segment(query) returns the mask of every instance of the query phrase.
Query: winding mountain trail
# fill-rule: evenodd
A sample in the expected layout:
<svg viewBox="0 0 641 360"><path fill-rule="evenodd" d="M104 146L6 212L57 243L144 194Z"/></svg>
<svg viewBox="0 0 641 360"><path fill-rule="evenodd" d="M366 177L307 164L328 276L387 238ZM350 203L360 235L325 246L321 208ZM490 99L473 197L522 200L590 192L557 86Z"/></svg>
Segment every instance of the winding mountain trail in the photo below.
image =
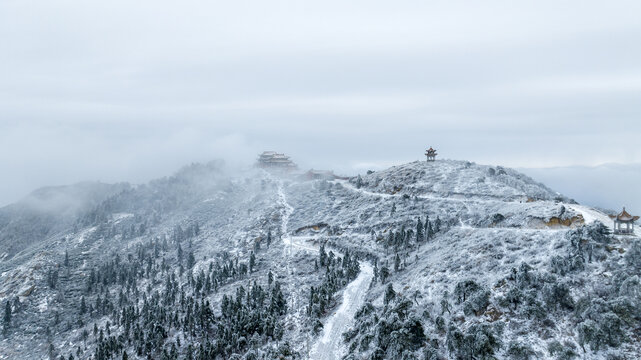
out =
<svg viewBox="0 0 641 360"><path fill-rule="evenodd" d="M282 181L279 181L278 190L278 194L279 202L282 206L281 215L281 235L283 242L287 245L285 248L287 255L291 255L291 248L293 245L291 238L288 233L288 228L289 220L294 209L287 201L286 196L284 192L284 186Z"/></svg>
<svg viewBox="0 0 641 360"><path fill-rule="evenodd" d="M356 313L362 306L365 300L366 294L374 274L372 266L368 262L360 261L360 272L357 278L348 284L343 294L343 300L340 307L325 323L322 334L312 348L309 354L309 358L315 360L329 360L340 359L344 353L343 340L342 335L352 324Z"/></svg>
<svg viewBox="0 0 641 360"><path fill-rule="evenodd" d="M612 220L605 214L599 211L584 205L574 204L564 204L564 205L581 214L584 218L585 224L589 224L597 220L601 222L612 229L612 223L611 225Z"/></svg>
<svg viewBox="0 0 641 360"><path fill-rule="evenodd" d="M574 204L566 204L566 206L571 208L576 211L582 214L584 218L586 225L595 221L599 221L606 225L611 230L613 230L613 226L612 219L610 219L608 215L602 212L584 205ZM637 237L641 237L641 228L635 226L634 233Z"/></svg>
<svg viewBox="0 0 641 360"><path fill-rule="evenodd" d="M466 207L469 210L467 202L472 203L484 204L491 203L516 203L520 201L516 200L490 199L467 198L463 199L455 197L449 197L437 196L429 194L414 195L414 196L423 199L438 201L459 203ZM402 194L392 194L370 191L363 188L358 188L352 184L347 180L333 180L334 183L340 184L344 187L356 192L359 192L366 195L384 198L398 198L402 197Z"/></svg>
<svg viewBox="0 0 641 360"><path fill-rule="evenodd" d="M464 199L449 197L436 196L429 194L425 194L421 195L414 195L418 198L436 201L449 202L457 203L462 205L467 213L470 214L474 212L470 207L470 204L494 204L517 203L521 203L517 200L482 199L476 199L472 198L468 199ZM351 191L363 194L363 195L382 198L401 198L402 194L390 194L370 191L363 188L358 188L352 184L347 180L334 180L334 183L342 185L345 188ZM539 232L560 231L559 229L549 228L520 228L517 230ZM485 228L475 227L464 222L462 218L459 218L459 225L461 229L470 229L481 230ZM510 231L515 229L507 227L493 227L492 230ZM578 212L581 212L589 208L583 207L584 209L572 208Z"/></svg>
<svg viewBox="0 0 641 360"><path fill-rule="evenodd" d="M342 302L334 314L325 321L322 335L318 338L308 354L308 359L319 360L330 360L339 359L344 352L342 334L349 329L354 320L354 316L364 303L368 289L374 274L371 264L365 261L359 261L360 271L356 279L349 283L343 291ZM282 240L285 245L285 255L290 256L293 248L311 252L318 252L319 249L306 243L309 237L303 236L292 236L288 234L288 223L294 209L287 201L283 182L279 180L278 193L279 202L282 208L281 213L282 218L281 225ZM287 264L288 273L292 272ZM293 298L292 305L296 307Z"/></svg>

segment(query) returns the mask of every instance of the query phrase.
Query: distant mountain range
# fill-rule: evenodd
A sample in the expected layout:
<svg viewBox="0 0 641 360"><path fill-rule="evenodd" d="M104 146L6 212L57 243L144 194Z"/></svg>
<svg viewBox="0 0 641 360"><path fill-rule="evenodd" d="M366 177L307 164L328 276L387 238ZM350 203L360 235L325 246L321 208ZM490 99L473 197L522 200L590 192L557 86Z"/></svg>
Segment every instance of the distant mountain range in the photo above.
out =
<svg viewBox="0 0 641 360"><path fill-rule="evenodd" d="M641 164L616 164L612 163L592 167L586 166L577 166L542 168L520 168L519 170L539 181L544 183L553 189L582 203L597 207L614 211L620 211L623 206L636 213L641 213Z"/></svg>

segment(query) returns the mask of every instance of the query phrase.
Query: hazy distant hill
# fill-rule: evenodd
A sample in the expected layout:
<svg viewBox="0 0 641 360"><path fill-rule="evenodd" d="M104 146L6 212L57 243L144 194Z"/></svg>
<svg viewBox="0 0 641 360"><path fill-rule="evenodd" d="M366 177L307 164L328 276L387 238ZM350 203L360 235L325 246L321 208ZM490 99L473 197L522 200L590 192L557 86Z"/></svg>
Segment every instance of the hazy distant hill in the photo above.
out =
<svg viewBox="0 0 641 360"><path fill-rule="evenodd" d="M567 167L541 168L524 168L520 170L544 183L558 191L586 204L603 208L620 211L622 205L636 213L641 213L641 164L605 164L600 166L590 167L579 166Z"/></svg>
<svg viewBox="0 0 641 360"><path fill-rule="evenodd" d="M73 185L41 188L35 191L17 203L0 208L0 257L10 257L34 243L44 240L57 232L68 230L78 216L88 211L111 196L130 187L128 184L106 184L98 182L84 182Z"/></svg>

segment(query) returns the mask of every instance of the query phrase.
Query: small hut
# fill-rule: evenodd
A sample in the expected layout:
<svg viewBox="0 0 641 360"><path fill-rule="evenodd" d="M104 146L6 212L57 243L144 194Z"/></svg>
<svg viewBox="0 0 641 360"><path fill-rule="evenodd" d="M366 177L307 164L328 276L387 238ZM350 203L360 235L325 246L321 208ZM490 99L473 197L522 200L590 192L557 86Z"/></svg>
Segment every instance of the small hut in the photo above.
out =
<svg viewBox="0 0 641 360"><path fill-rule="evenodd" d="M427 158L427 161L435 161L435 157L438 155L436 151L436 150L431 147L428 149L427 149L425 154Z"/></svg>
<svg viewBox="0 0 641 360"><path fill-rule="evenodd" d="M624 207L621 213L614 215L608 215L613 220L614 224L614 234L621 234L625 235L630 234L634 234L634 225L635 221L639 219L639 216L633 216L628 213Z"/></svg>

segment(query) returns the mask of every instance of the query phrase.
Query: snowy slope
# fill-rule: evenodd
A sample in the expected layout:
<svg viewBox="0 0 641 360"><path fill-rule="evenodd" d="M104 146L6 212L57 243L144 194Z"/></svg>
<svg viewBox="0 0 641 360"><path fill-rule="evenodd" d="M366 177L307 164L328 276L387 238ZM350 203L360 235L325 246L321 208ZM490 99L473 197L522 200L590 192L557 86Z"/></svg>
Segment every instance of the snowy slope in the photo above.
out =
<svg viewBox="0 0 641 360"><path fill-rule="evenodd" d="M369 358L375 349L344 345L342 334L355 326L354 315L367 303L384 313L384 294L390 284L399 297L411 298L412 308L407 311L419 317L427 340L413 354L421 359L430 346L441 357L456 357L446 344L452 343L451 326L465 333L479 324L502 325L502 346L493 351L496 358L511 358L518 345L531 350L531 358L555 358L556 340L567 355L571 350L585 358L604 358L615 355L639 357L637 329L641 327L635 314L625 318L622 326L628 339L616 347L587 345L583 354L577 328L588 320L598 323L603 319L579 306L586 295L609 304L620 304L633 297L606 298L605 293L628 294L622 287L626 273L635 277L627 256L636 244L635 237L613 237L606 243L592 241L585 225L598 221L611 226L608 216L598 211L576 203L512 169L449 160L432 162L414 162L344 180L303 181L251 169L241 173L228 173L218 164L192 165L169 177L120 192L80 215L74 224L43 238L6 261L0 261L0 301L19 299L22 309L16 316L12 335L0 347L0 358L43 357L48 353L49 340L60 355L68 355L80 345L91 355L97 344L92 336L85 346L81 330L116 322L109 314L100 319L83 317L83 326L77 327L79 296L95 297L82 289L91 271L118 254L123 260L138 247L168 237L170 247L162 255L177 275L177 244L171 240L178 226L185 230L197 223L201 232L182 244L181 251L194 251L195 263L191 273L195 278L217 260L247 263L252 251L256 257L255 271L222 285L219 290L206 296L215 314L219 314L223 296L235 295L241 285L247 288L255 282L264 285L270 273L282 286L288 308L282 319L283 338L278 341L268 338L247 342L257 344L236 350L239 356L300 358L337 359L349 354L355 358ZM323 329L318 335L311 331L306 310L310 287L321 284L323 272L315 269L321 243L339 256L347 252L360 255L361 274L341 288L322 319ZM482 311L472 314L453 295L458 284L470 280L488 292L488 304ZM505 298L514 294L519 269L532 268L540 284L523 290L529 298L515 307L505 305ZM547 308L544 294L554 287L568 289L574 309ZM442 225L429 240L416 241L418 220ZM163 292L166 283L159 273L156 278L138 283L140 293ZM540 302L546 312L542 318L528 319L526 301ZM52 289L47 283L52 268L60 271L58 288ZM64 322L52 326L54 316L69 320L71 331ZM186 272L178 277L183 287L191 284ZM400 244L391 245L388 239L402 233ZM568 262L583 256L580 270ZM380 271L384 267L391 271L383 282ZM448 312L441 311L444 299L451 304ZM72 265L62 265L67 251ZM47 338L45 328L53 328L54 336ZM174 341L182 332L172 332L168 338ZM123 333L124 327L112 327L114 333ZM37 347L26 346L37 338ZM113 296L117 298L119 288L113 288ZM372 331L381 329L372 323ZM184 345L178 352L185 355Z"/></svg>

